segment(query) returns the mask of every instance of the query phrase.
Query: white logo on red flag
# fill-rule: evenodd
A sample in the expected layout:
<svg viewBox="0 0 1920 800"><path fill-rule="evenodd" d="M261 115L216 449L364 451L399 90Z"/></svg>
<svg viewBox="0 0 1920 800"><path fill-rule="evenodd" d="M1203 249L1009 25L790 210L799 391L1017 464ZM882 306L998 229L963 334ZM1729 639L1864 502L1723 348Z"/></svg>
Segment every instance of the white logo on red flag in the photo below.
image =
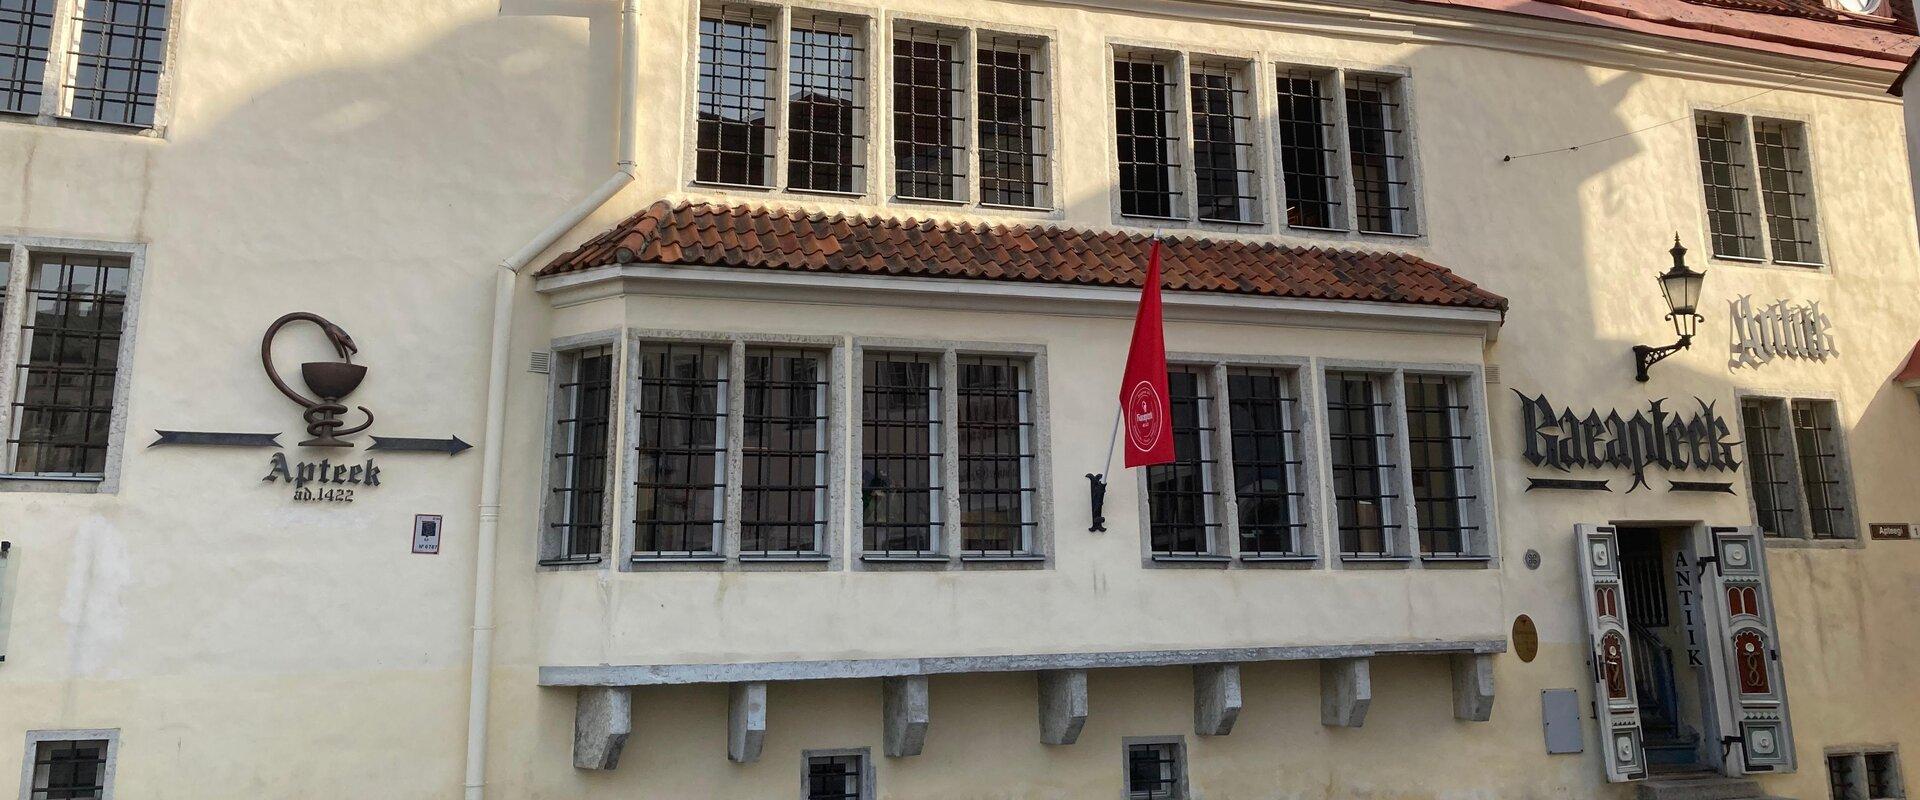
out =
<svg viewBox="0 0 1920 800"><path fill-rule="evenodd" d="M1129 393L1125 410L1126 418L1125 422L1130 444L1137 451L1150 452L1156 449L1163 431L1162 416L1165 412L1164 400L1151 382L1143 380L1136 383Z"/></svg>

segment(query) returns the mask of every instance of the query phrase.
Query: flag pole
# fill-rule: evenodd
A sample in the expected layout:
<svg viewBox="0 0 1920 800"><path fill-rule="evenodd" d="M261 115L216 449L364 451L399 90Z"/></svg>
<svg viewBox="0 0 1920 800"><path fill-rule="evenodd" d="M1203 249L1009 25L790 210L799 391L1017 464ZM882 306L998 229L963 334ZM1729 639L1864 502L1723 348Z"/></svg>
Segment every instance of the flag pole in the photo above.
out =
<svg viewBox="0 0 1920 800"><path fill-rule="evenodd" d="M1088 532L1105 532L1103 509L1108 475L1119 435L1125 408L1123 403L1116 402L1113 424L1111 430L1108 450L1098 473L1088 473L1085 477L1090 481L1091 509L1091 524ZM1150 246L1158 246L1162 240L1161 230L1155 229L1150 240ZM1146 282L1143 277L1143 290Z"/></svg>

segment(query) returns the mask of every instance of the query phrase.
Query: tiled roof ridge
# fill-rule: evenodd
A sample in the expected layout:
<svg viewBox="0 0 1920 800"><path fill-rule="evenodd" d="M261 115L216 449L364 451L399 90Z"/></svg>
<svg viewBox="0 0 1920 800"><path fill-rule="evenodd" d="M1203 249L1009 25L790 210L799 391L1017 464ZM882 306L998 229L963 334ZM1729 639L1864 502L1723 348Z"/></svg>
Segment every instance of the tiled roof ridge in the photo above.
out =
<svg viewBox="0 0 1920 800"><path fill-rule="evenodd" d="M1142 283L1152 232L1070 228L1051 222L1024 224L740 204L691 199L661 199L549 263L537 273L544 277L613 264L637 263L1030 282L1095 286L1138 286ZM1211 237L1183 231L1162 236L1166 289L1287 297L1375 301L1505 310L1506 300L1435 264L1410 253Z"/></svg>

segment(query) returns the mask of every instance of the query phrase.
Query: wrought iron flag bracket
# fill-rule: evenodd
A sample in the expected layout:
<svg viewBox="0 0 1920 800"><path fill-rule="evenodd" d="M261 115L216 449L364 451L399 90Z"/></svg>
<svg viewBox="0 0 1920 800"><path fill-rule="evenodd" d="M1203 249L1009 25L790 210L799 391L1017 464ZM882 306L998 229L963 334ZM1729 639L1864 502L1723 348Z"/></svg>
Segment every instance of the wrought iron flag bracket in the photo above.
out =
<svg viewBox="0 0 1920 800"><path fill-rule="evenodd" d="M351 356L357 352L357 346L343 328L311 312L293 312L280 317L267 328L261 344L261 358L265 372L277 389L294 402L306 408L307 432L314 438L301 442L301 446L330 447L353 447L352 443L337 438L366 430L375 418L365 406L357 407L367 418L361 425L343 429L345 422L338 417L349 409L339 401L356 389L366 375L367 367L351 363ZM301 365L302 379L319 398L311 399L292 389L277 373L272 361L272 343L282 327L297 321L311 322L320 328L342 360L337 362L308 362Z"/></svg>
<svg viewBox="0 0 1920 800"><path fill-rule="evenodd" d="M1106 532L1103 510L1106 487L1105 475L1090 473L1086 475L1090 482L1091 518L1091 525L1088 532Z"/></svg>

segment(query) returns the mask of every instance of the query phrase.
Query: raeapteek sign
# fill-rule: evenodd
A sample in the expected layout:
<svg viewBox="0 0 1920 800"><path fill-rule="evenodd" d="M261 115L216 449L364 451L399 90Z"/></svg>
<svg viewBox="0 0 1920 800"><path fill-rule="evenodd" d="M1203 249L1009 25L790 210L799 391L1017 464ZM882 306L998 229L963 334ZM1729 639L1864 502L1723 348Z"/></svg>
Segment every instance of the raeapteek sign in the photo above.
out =
<svg viewBox="0 0 1920 800"><path fill-rule="evenodd" d="M1645 472L1652 467L1676 472L1686 470L1732 472L1739 468L1729 425L1708 402L1696 400L1700 408L1689 416L1665 409L1666 399L1651 400L1647 409L1634 412L1629 418L1612 409L1604 417L1594 408L1582 415L1567 407L1556 408L1544 394L1531 398L1515 390L1521 400L1525 457L1531 465L1569 472L1575 469L1628 469L1634 482L1627 491L1648 485Z"/></svg>

